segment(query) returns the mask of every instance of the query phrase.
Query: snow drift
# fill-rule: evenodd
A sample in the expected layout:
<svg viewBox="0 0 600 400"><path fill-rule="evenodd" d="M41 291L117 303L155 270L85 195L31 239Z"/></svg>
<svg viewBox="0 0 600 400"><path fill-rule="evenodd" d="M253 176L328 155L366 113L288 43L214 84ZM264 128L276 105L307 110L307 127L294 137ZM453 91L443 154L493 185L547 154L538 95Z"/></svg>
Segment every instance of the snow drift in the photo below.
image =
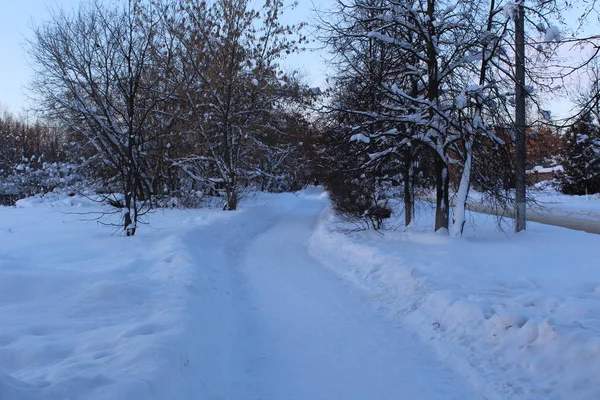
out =
<svg viewBox="0 0 600 400"><path fill-rule="evenodd" d="M353 281L367 292L380 309L411 327L424 339L436 347L441 358L469 378L489 398L506 399L598 399L600 394L597 378L600 372L600 273L594 253L600 244L599 236L531 223L528 233L509 235L494 231L495 222L492 217L473 215L470 229L462 241L413 229L406 232L385 232L385 236L372 232L355 232L347 235L335 230L340 222L327 211L310 242L311 253L339 274Z"/></svg>

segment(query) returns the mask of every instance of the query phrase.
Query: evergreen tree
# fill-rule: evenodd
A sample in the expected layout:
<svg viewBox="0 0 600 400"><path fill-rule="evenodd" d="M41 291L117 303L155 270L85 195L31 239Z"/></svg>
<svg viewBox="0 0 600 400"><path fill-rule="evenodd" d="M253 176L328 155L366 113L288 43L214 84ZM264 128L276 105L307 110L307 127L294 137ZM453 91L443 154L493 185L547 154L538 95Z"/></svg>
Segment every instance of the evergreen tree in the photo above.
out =
<svg viewBox="0 0 600 400"><path fill-rule="evenodd" d="M583 115L579 121L575 124L566 132L563 158L562 163L564 168L564 172L561 177L561 191L566 194L572 194L579 195L596 193L600 192L600 128L594 121L589 113Z"/></svg>

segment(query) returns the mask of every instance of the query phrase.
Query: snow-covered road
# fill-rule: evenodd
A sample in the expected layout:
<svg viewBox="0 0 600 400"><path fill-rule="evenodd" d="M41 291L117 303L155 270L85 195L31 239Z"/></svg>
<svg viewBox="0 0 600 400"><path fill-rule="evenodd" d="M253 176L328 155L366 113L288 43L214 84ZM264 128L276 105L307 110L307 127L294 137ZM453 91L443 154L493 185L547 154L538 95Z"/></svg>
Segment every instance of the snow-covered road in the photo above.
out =
<svg viewBox="0 0 600 400"><path fill-rule="evenodd" d="M340 279L308 254L307 245L326 203L318 194L297 198L281 196L274 202L256 207L217 227L212 226L211 244L199 241L207 236L203 230L190 233L189 245L200 244L196 249L198 265L205 265L207 259L211 260L214 276L208 278L213 292L211 315L200 315L198 321L215 320L219 325L200 327L197 359L206 364L200 373L205 384L199 389L214 399L304 400L333 399L467 399L480 399L464 380L448 369L411 333L379 314L364 293L351 284ZM199 311L207 308L206 304L198 304Z"/></svg>

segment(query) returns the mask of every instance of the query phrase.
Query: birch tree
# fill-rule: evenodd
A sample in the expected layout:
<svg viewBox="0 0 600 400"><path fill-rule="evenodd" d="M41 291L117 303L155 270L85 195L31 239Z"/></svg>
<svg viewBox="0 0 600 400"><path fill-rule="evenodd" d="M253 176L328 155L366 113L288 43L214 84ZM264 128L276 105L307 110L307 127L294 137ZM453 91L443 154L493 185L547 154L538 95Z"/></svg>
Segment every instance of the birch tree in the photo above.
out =
<svg viewBox="0 0 600 400"><path fill-rule="evenodd" d="M367 85L374 85L379 96L376 105L368 111L347 109L347 112L360 115L367 121L357 128L369 142L378 141L389 145L378 154L400 153L402 148L416 142L429 149L435 157L435 166L432 173L435 178L436 202L435 231L449 231L454 235L461 235L465 219L465 205L472 179L471 173L476 146L484 143L507 144L495 134L498 127L507 127L513 136L514 76L513 20L518 4L513 2L424 0L407 1L391 0L337 0L336 22L323 24L330 35L333 52L344 59L343 74L350 64L354 69L357 63L340 52L338 42L364 43L370 39L377 39L383 49L378 59L386 65L389 72L383 80L370 80ZM535 68L542 65L552 53L557 31L549 19L551 15L556 15L556 3L543 2L528 21L531 42L539 45L529 47L529 56L537 56L537 62L527 70L530 81L542 85ZM454 197L455 207L450 221L450 178L449 164L460 164L458 186ZM392 60L385 60L384 53L396 54ZM534 93L528 86L527 91L532 101ZM539 46L541 35L545 44Z"/></svg>
<svg viewBox="0 0 600 400"><path fill-rule="evenodd" d="M366 133L370 140L387 140L391 137L399 138L389 150L396 152L399 144L409 145L413 141L418 141L432 150L435 156L436 215L434 230L447 230L449 219L449 196L448 149L461 137L453 113L455 106L450 91L450 83L459 69L464 67L473 45L469 38L471 34L467 28L469 15L465 10L451 7L439 0L409 2L389 1L338 0L341 24L333 27L335 32L343 32L348 20L363 19L364 30L346 35L346 39L354 41L370 39L378 41L390 53L395 55L387 67L390 72L382 82L374 82L380 97L377 109L365 114L372 120L371 126L378 124L383 128Z"/></svg>

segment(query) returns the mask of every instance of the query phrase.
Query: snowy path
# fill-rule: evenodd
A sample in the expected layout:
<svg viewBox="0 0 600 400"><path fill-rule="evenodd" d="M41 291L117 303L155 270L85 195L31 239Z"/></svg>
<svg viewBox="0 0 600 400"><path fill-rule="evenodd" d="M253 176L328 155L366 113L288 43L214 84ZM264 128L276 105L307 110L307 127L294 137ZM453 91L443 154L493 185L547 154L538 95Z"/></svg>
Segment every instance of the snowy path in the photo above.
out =
<svg viewBox="0 0 600 400"><path fill-rule="evenodd" d="M225 226L213 233L214 242L198 250L199 262L208 258L223 263L218 277L211 279L214 284L230 286L221 297L221 318L219 325L211 328L213 335L200 334L200 350L210 365L203 372L207 394L216 399L246 400L343 399L478 399L471 388L458 376L444 367L417 338L401 327L379 315L361 292L350 284L342 281L308 255L307 243L317 225L318 218L326 203L316 196L308 196L277 204L272 204L250 210L240 216L243 221L235 220L235 229ZM213 310L215 315L202 317L214 320L219 310ZM221 349L214 349L215 343L226 343Z"/></svg>

